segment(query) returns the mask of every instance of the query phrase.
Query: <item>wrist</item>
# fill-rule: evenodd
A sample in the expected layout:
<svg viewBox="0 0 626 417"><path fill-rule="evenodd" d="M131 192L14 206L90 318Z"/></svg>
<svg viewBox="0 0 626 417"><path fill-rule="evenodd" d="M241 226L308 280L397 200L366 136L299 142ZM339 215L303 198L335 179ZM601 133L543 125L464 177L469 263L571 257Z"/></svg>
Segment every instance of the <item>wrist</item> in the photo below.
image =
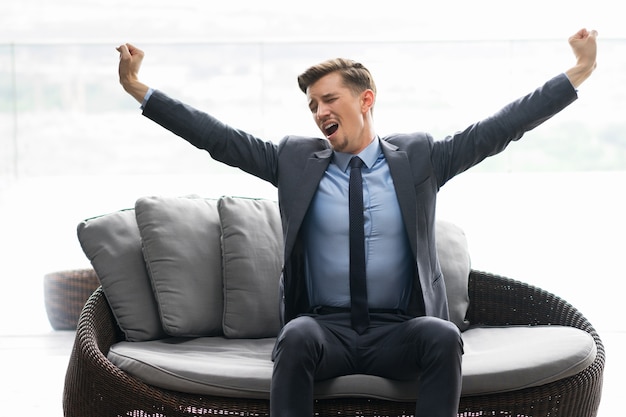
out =
<svg viewBox="0 0 626 417"><path fill-rule="evenodd" d="M591 75L595 68L595 62L591 64L580 63L569 69L566 73L570 81L575 88L577 88Z"/></svg>
<svg viewBox="0 0 626 417"><path fill-rule="evenodd" d="M143 102L143 100L149 88L138 80L136 79L128 79L121 82L123 89L139 102Z"/></svg>

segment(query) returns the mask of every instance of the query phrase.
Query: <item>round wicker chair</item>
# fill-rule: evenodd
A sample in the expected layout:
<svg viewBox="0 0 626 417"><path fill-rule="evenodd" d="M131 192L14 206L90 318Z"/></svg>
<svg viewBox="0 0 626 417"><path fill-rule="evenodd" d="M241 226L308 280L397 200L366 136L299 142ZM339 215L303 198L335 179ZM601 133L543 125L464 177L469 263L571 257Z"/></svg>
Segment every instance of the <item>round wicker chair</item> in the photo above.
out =
<svg viewBox="0 0 626 417"><path fill-rule="evenodd" d="M47 316L51 325L54 330L76 330L78 319L85 303L89 297L100 284L98 279L93 270L87 269L59 271L49 273L44 276L44 299Z"/></svg>
<svg viewBox="0 0 626 417"><path fill-rule="evenodd" d="M604 347L597 333L585 317L570 304L556 296L543 290L512 279L472 270L469 283L470 306L468 318L472 324L495 325L563 325L579 328L592 335L597 345L597 357L589 367L574 376L541 386L508 393L461 397L458 417L493 416L511 416L592 417L597 415L601 394L605 355ZM94 292L85 305L79 320L76 337L66 376L63 404L65 417L116 416L147 417L202 416L216 415L269 416L269 401L240 398L210 397L169 391L147 385L120 370L107 360L106 356L111 345L124 338L116 324L101 287ZM315 408L318 416L413 416L415 404L357 398L317 401Z"/></svg>

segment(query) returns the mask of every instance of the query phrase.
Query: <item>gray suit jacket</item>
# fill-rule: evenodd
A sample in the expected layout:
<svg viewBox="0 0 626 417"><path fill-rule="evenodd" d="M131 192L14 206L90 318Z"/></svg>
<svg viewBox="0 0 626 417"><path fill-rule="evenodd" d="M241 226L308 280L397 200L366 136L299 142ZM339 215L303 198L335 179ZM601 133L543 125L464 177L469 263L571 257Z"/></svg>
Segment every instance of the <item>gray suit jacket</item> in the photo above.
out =
<svg viewBox="0 0 626 417"><path fill-rule="evenodd" d="M415 261L414 285L408 313L415 316L428 315L445 319L449 317L445 287L436 251L434 230L437 192L449 179L475 165L487 157L502 151L511 141L519 139L527 131L537 126L567 106L577 98L576 92L565 75L555 77L533 92L511 103L492 116L440 141L435 141L427 133L394 134L382 138L382 149L388 163ZM310 203L324 172L330 163L332 152L326 139L295 136L287 136L278 144L262 140L245 132L231 128L211 116L170 98L156 90L145 105L144 115L185 139L195 146L209 152L214 159L239 168L271 183L277 187L284 237L284 265L281 280L283 323L288 321L309 309L305 282L302 243L299 231Z"/></svg>

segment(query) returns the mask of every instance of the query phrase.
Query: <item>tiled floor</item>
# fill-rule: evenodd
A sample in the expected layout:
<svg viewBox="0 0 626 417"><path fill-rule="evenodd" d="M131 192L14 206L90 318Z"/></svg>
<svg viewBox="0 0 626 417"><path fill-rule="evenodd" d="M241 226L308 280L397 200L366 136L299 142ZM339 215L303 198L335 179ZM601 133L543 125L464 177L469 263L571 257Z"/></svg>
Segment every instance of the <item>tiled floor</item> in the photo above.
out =
<svg viewBox="0 0 626 417"><path fill-rule="evenodd" d="M62 392L66 368L74 337L74 332L68 331L52 332L30 336L0 336L0 367L3 371L5 385L3 389L3 410L6 416L30 415L62 417ZM601 335L608 353L607 366L605 370L603 396L598 417L615 417L623 414L622 395L624 381L621 379L626 372L626 359L620 352L626 352L626 334L616 332Z"/></svg>
<svg viewBox="0 0 626 417"><path fill-rule="evenodd" d="M3 416L13 416L32 415L54 417L63 416L62 405L62 396L65 373L74 338L74 331L51 332L35 335L0 336L0 367L3 371L3 380L5 384L2 391L3 399Z"/></svg>

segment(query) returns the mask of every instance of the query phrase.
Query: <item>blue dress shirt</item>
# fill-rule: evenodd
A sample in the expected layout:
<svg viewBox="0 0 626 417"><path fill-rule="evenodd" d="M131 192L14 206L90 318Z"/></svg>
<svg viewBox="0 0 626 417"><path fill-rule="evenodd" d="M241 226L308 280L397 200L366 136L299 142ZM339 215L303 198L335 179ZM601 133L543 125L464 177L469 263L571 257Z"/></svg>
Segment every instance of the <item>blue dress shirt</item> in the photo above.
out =
<svg viewBox="0 0 626 417"><path fill-rule="evenodd" d="M370 145L359 154L365 165L362 169L363 183L366 272L369 308L406 310L410 293L415 267L389 168L377 137ZM348 203L349 161L354 155L335 151L331 161L319 185L303 224L308 295L312 306L350 307L349 275L349 212Z"/></svg>

